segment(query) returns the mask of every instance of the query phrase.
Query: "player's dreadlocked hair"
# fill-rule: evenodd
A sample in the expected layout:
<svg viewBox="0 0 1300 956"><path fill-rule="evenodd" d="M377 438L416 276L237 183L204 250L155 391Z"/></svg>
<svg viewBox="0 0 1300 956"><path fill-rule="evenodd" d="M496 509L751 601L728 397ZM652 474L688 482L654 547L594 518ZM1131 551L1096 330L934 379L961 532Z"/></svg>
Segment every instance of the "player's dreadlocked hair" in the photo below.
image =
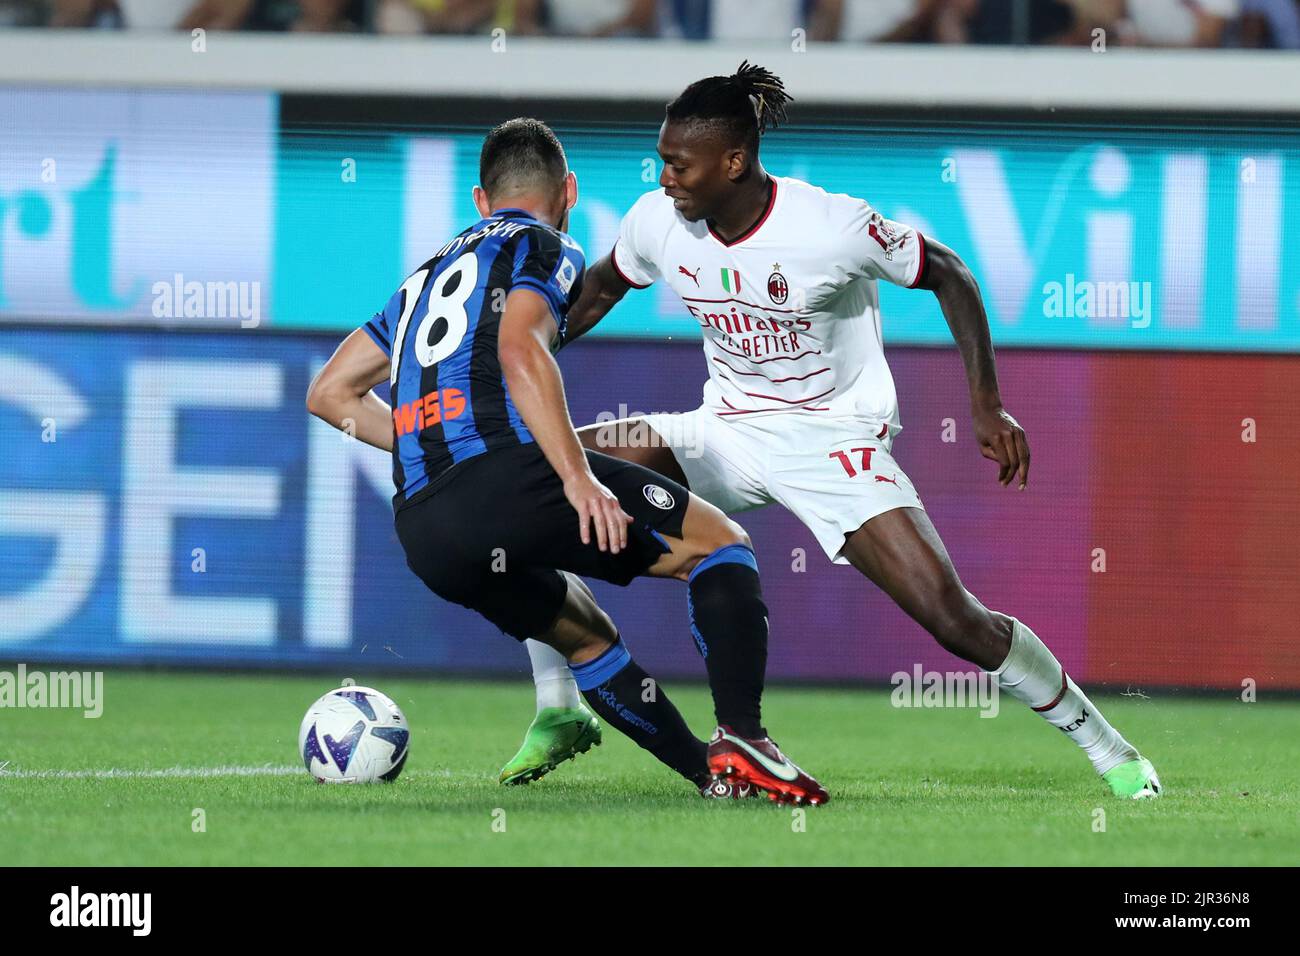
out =
<svg viewBox="0 0 1300 956"><path fill-rule="evenodd" d="M709 77L692 83L665 108L668 120L699 122L716 126L741 142L756 154L760 136L769 129L777 127L786 120L786 104L791 101L780 78L765 68L743 61L734 75Z"/></svg>

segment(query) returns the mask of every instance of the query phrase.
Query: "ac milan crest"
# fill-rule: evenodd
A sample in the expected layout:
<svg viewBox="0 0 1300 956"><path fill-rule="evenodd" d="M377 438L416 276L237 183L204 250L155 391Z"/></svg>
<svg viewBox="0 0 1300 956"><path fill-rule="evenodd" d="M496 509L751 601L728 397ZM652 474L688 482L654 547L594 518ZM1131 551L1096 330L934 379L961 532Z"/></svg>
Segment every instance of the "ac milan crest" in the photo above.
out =
<svg viewBox="0 0 1300 956"><path fill-rule="evenodd" d="M787 280L779 270L779 263L774 263L772 272L767 281L767 288L770 299L777 305L784 304L787 300L789 290Z"/></svg>

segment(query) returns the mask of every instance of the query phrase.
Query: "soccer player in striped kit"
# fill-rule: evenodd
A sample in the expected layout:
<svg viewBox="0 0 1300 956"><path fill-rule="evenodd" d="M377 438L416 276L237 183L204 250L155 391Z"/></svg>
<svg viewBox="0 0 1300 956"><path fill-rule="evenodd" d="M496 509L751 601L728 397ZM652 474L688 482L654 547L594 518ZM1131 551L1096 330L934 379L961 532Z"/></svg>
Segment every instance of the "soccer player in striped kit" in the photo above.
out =
<svg viewBox="0 0 1300 956"><path fill-rule="evenodd" d="M597 721L576 697L580 689L591 709L709 797L743 797L761 791L777 802L825 804L829 794L779 750L761 723L768 626L756 560L742 528L685 488L642 466L584 449L572 425L554 352L565 336L568 313L583 286L584 254L564 232L578 189L559 141L545 123L520 117L495 128L484 141L474 199L482 218L447 243L403 283L380 312L345 340L310 387L308 408L340 430L350 422L358 439L393 452L394 524L410 568L440 597L472 609L518 641L534 638L565 666L574 697L558 710L568 718L549 725L566 747L516 778L523 782L599 741ZM581 577L625 585L644 575L685 581L689 597L683 639L689 634L704 653L718 724L709 742L695 737L667 695L640 667ZM392 408L371 391L387 378Z"/></svg>

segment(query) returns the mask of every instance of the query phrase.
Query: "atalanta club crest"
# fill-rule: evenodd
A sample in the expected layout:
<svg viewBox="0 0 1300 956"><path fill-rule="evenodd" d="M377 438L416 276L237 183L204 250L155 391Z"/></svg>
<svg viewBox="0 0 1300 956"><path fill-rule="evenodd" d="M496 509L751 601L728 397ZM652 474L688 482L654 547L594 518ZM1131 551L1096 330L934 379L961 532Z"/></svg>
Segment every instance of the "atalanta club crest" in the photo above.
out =
<svg viewBox="0 0 1300 956"><path fill-rule="evenodd" d="M643 487L643 494L652 505L662 510L671 510L675 504L675 499L668 490L660 486L652 484L648 484Z"/></svg>
<svg viewBox="0 0 1300 956"><path fill-rule="evenodd" d="M779 263L768 278L767 287L769 297L774 304L781 305L787 301L789 290L787 280L779 270Z"/></svg>

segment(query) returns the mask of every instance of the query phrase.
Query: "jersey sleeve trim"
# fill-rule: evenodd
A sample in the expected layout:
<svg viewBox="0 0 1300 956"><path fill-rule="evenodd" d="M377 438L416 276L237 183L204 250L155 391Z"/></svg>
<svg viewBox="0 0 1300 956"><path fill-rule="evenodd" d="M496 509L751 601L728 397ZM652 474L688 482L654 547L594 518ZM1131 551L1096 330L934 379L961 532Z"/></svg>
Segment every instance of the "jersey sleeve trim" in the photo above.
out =
<svg viewBox="0 0 1300 956"><path fill-rule="evenodd" d="M907 287L910 289L916 289L923 276L926 260L926 248L924 238L921 232L915 231L919 249L918 258L918 263L916 275L912 282Z"/></svg>
<svg viewBox="0 0 1300 956"><path fill-rule="evenodd" d="M387 354L391 356L391 345L387 339L378 328L375 324L373 320L370 320L362 327L372 340Z"/></svg>
<svg viewBox="0 0 1300 956"><path fill-rule="evenodd" d="M648 288L652 283L641 284L634 281L629 277L619 265L617 259L617 253L618 245L617 241L611 251L610 257L611 263L616 272L623 281L633 288L642 289Z"/></svg>
<svg viewBox="0 0 1300 956"><path fill-rule="evenodd" d="M545 300L558 327L563 329L565 324L564 319L554 299L553 293L546 285L531 277L522 277L514 281L512 289L526 288L541 296Z"/></svg>

